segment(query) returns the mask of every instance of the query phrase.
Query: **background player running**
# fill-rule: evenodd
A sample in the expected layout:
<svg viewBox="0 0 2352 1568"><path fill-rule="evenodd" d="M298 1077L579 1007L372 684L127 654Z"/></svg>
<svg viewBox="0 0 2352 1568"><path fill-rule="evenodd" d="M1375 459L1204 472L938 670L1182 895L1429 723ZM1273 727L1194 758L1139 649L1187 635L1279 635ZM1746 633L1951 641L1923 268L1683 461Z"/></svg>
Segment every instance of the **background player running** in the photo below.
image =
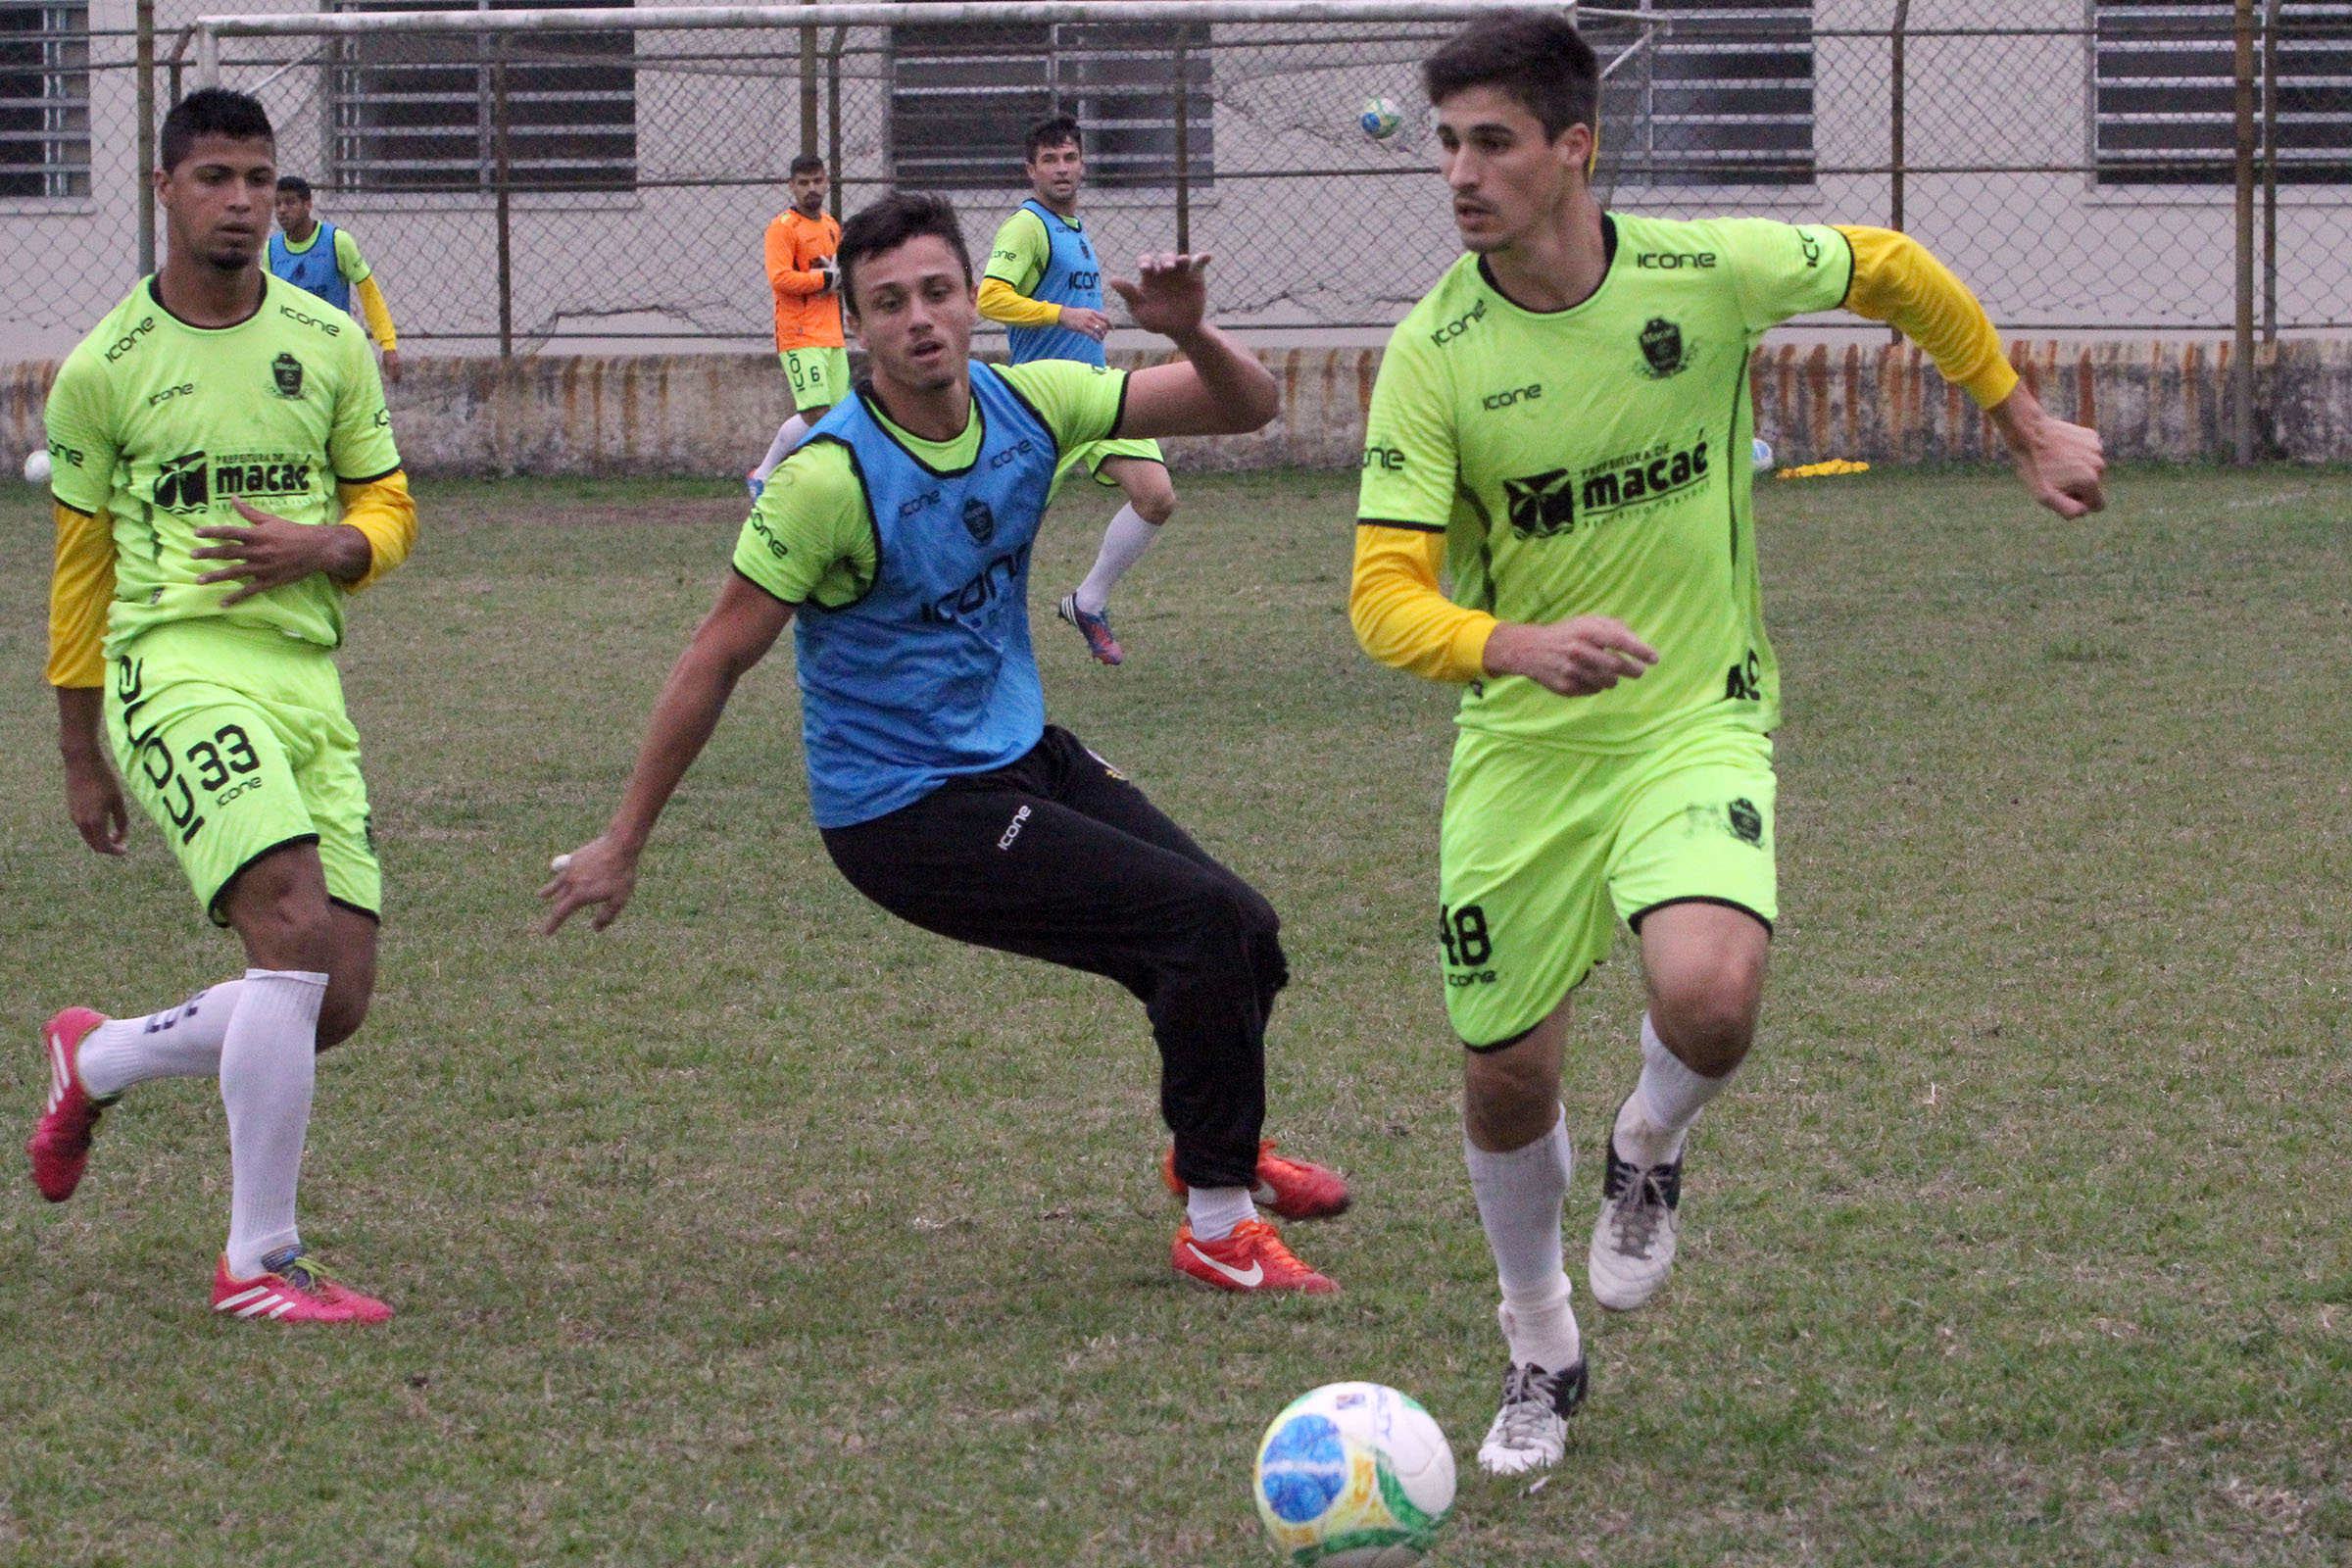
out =
<svg viewBox="0 0 2352 1568"><path fill-rule="evenodd" d="M790 165L791 207L768 224L764 239L765 268L773 294L776 343L797 411L782 423L760 463L748 474L748 488L756 500L769 475L803 436L850 387L835 262L841 226L824 209L830 181L822 159L803 154Z"/></svg>
<svg viewBox="0 0 2352 1568"><path fill-rule="evenodd" d="M547 930L591 905L600 930L628 903L643 847L669 797L714 728L734 684L794 624L812 811L833 862L858 889L901 918L946 936L1109 976L1144 1001L1162 1057L1161 1104L1188 1211L1171 1248L1173 1267L1220 1290L1326 1292L1337 1287L1297 1259L1255 1212L1252 1190L1286 1217L1333 1214L1347 1204L1346 1186L1327 1169L1275 1156L1261 1143L1265 1019L1288 975L1273 908L1066 730L1047 724L1025 609L1032 545L1062 452L1122 432L1214 434L1255 429L1274 414L1278 389L1256 362L1203 321L1205 257L1145 258L1139 283L1117 285L1140 325L1172 338L1187 361L1127 375L1055 359L1001 369L968 360L975 316L970 268L953 208L941 197L898 193L854 216L841 240L844 296L871 358L872 381L832 413L776 472L739 537L732 574L665 684L620 805L604 835L559 861Z"/></svg>
<svg viewBox="0 0 2352 1568"><path fill-rule="evenodd" d="M1777 906L1771 731L1778 721L1778 667L1762 622L1750 513L1748 353L1764 329L1788 317L1839 307L1895 324L1992 414L2033 498L2068 517L2103 505L2097 435L2047 416L2001 358L1997 336L1969 292L1914 242L1886 230L1739 220L1674 221L1601 213L1588 185L1598 96L1594 56L1570 24L1551 15L1507 11L1472 24L1424 67L1465 255L1394 332L1369 410L1350 611L1360 641L1377 660L1465 686L1442 824L1440 918L1448 1017L1465 1046L1465 1149L1483 1225L1496 1260L1510 1361L1501 1407L1479 1453L1489 1470L1514 1472L1556 1462L1587 1373L1562 1260L1560 1218L1571 1154L1558 1090L1569 995L1613 945L1615 912L1638 935L1648 993L1639 1082L1617 1110L1589 1263L1593 1294L1606 1307L1637 1308L1662 1284L1673 1258L1685 1135L1749 1050Z"/></svg>
<svg viewBox="0 0 2352 1568"><path fill-rule="evenodd" d="M1110 322L1104 314L1100 263L1076 212L1084 171L1083 141L1077 121L1065 116L1040 121L1026 132L1023 164L1034 194L998 229L977 297L982 316L1006 324L1010 359L1016 366L1046 359L1071 360L1099 368L1106 364L1102 343ZM1126 438L1090 443L1063 454L1063 473L1088 467L1098 483L1119 488L1128 500L1108 524L1094 567L1076 589L1058 601L1057 617L1079 629L1094 659L1115 666L1124 657L1107 617L1108 595L1121 576L1140 560L1175 510L1176 497L1160 447L1151 439Z"/></svg>
<svg viewBox="0 0 2352 1568"><path fill-rule="evenodd" d="M288 174L277 178L274 208L280 232L270 238L267 263L272 274L312 293L349 314L359 314L381 352L383 376L396 384L401 378L401 363L393 320L375 274L348 229L314 219L312 185L300 176ZM351 313L355 294L362 312Z"/></svg>
<svg viewBox="0 0 2352 1568"><path fill-rule="evenodd" d="M44 1028L53 1089L28 1148L35 1182L52 1202L68 1199L82 1176L99 1112L131 1085L158 1077L218 1075L230 1137L231 1229L213 1283L217 1311L281 1321L383 1321L390 1308L336 1282L307 1254L295 1223L296 1191L315 1080L315 1054L358 1030L372 994L380 890L356 734L345 712L333 653L343 639L343 599L400 564L416 527L375 365L360 335L321 318L314 298L260 268L275 181L271 127L259 102L211 88L174 105L163 124L156 197L166 216L167 259L62 365L46 410L58 533L48 678L57 689L69 810L83 840L101 855L126 852L126 804L105 747L182 866L205 912L242 938L250 967L171 1010L121 1020L70 1006Z"/></svg>

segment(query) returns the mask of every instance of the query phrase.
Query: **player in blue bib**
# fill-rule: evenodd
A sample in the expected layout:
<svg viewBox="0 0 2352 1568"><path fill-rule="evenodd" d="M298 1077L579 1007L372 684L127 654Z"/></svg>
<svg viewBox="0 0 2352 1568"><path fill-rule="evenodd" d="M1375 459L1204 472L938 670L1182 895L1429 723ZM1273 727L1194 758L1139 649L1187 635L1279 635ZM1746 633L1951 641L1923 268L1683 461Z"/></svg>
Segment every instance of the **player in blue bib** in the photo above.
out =
<svg viewBox="0 0 2352 1568"><path fill-rule="evenodd" d="M1187 1204L1170 1252L1177 1270L1220 1290L1331 1292L1337 1286L1291 1254L1255 1205L1298 1219L1337 1213L1348 1204L1346 1185L1329 1169L1277 1155L1263 1142L1265 1019L1288 975L1275 913L1263 897L1201 849L1128 779L1048 719L1026 614L1031 549L1057 470L1069 450L1120 434L1233 434L1262 426L1279 405L1272 376L1204 319L1203 257L1145 258L1139 283L1114 282L1139 325L1171 337L1185 359L1129 375L1063 359L997 368L968 359L977 307L956 215L946 199L901 192L867 207L843 228L838 256L843 302L869 353L873 378L828 414L770 478L736 543L733 575L666 681L619 807L603 835L558 861L547 930L591 905L601 930L630 900L641 853L664 806L716 725L733 686L794 626L812 813L831 858L856 888L900 917L942 935L1111 977L1144 1001L1162 1058L1161 1107L1174 1139L1162 1172Z"/></svg>
<svg viewBox="0 0 2352 1568"><path fill-rule="evenodd" d="M1077 214L1077 193L1085 172L1082 134L1076 121L1062 115L1037 122L1025 136L1024 168L1034 192L996 233L978 297L981 315L1006 324L1010 358L1016 366L1056 358L1102 368L1106 362L1102 344L1107 330L1100 259ZM1093 568L1077 588L1058 602L1057 615L1080 631L1096 661L1115 666L1125 655L1110 626L1106 606L1113 586L1150 547L1175 509L1175 494L1160 447L1149 438L1094 442L1063 454L1061 474L1085 467L1099 483L1122 489L1127 502L1109 523Z"/></svg>

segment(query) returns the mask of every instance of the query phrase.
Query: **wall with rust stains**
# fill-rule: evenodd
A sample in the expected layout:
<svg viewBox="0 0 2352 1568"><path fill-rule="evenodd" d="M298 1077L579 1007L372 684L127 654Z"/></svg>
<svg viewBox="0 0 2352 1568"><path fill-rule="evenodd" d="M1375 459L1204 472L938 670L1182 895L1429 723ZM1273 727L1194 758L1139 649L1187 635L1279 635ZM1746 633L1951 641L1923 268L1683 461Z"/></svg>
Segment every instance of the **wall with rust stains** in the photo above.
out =
<svg viewBox="0 0 2352 1568"><path fill-rule="evenodd" d="M411 470L419 473L739 473L760 458L789 403L772 355L412 359L392 400L396 432ZM1766 345L1750 367L1759 426L1785 465L1838 456L1878 462L1981 461L1999 456L1999 442L1980 410L1909 346ZM2013 344L2012 359L2051 411L2100 428L2112 457L2216 462L2230 455L2230 343ZM1282 415L1264 430L1246 437L1175 440L1166 444L1179 471L1354 466L1380 354L1369 349L1259 350L1283 385ZM2297 461L2352 461L2352 342L2290 341L2258 365L2262 427L2270 454ZM0 366L0 460L12 473L36 443L53 361ZM1128 366L1160 362L1166 356L1113 355Z"/></svg>

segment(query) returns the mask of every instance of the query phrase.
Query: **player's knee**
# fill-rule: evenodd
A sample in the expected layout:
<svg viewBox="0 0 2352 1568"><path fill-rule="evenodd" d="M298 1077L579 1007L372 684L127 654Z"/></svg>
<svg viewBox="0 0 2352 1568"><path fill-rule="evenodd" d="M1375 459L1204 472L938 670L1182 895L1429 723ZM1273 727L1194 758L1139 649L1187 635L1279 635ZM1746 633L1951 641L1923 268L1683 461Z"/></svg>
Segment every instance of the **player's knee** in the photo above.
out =
<svg viewBox="0 0 2352 1568"><path fill-rule="evenodd" d="M310 889L297 886L272 887L265 894L239 900L235 912L235 924L248 949L249 957L257 967L285 970L327 971L333 950L331 922L328 906Z"/></svg>
<svg viewBox="0 0 2352 1568"><path fill-rule="evenodd" d="M1130 494L1129 504L1144 520L1155 526L1163 525L1171 519L1176 510L1177 497L1164 469L1154 469L1155 477L1138 484Z"/></svg>
<svg viewBox="0 0 2352 1568"><path fill-rule="evenodd" d="M345 984L338 974L331 979L322 1003L318 1024L317 1050L323 1052L351 1038L365 1022L371 1002L370 987L355 984Z"/></svg>
<svg viewBox="0 0 2352 1568"><path fill-rule="evenodd" d="M1695 1072L1718 1078L1738 1068L1752 1044L1760 996L1761 974L1742 973L1746 966L1740 965L1734 971L1683 982L1670 993L1652 997L1652 1023L1675 1055Z"/></svg>

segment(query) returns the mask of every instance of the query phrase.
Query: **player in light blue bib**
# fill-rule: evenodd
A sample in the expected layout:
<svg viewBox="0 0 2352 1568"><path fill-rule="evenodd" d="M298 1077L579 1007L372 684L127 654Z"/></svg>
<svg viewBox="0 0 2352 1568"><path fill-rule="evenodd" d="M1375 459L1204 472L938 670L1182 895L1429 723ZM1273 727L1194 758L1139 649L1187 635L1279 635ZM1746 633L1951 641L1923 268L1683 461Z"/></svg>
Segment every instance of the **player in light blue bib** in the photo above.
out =
<svg viewBox="0 0 2352 1568"><path fill-rule="evenodd" d="M981 315L1006 324L1010 357L1015 366L1053 358L1104 367L1102 341L1110 322L1103 309L1101 261L1077 212L1077 193L1085 172L1082 133L1075 120L1063 115L1038 122L1027 132L1023 165L1034 194L1002 225L995 238L977 298ZM1127 502L1109 524L1093 569L1077 588L1058 602L1057 616L1079 630L1095 660L1115 666L1125 657L1107 618L1107 603L1113 585L1146 552L1175 509L1175 495L1162 453L1154 440L1125 439L1096 442L1063 454L1061 473L1088 468L1098 483L1123 490Z"/></svg>
<svg viewBox="0 0 2352 1568"><path fill-rule="evenodd" d="M943 198L902 192L874 203L844 226L837 255L843 302L869 353L873 378L833 409L771 476L737 540L733 575L668 677L620 806L603 836L558 861L548 930L589 905L606 926L630 899L641 852L670 795L714 728L733 686L794 625L812 812L830 858L855 887L897 916L943 936L1106 976L1144 1002L1162 1059L1161 1111L1174 1137L1162 1176L1187 1203L1169 1254L1175 1270L1222 1291L1328 1293L1337 1286L1293 1255L1256 1207L1295 1219L1338 1214L1348 1196L1336 1172L1276 1154L1262 1139L1266 1017L1288 975L1272 906L1154 807L1131 779L1048 720L1026 618L1030 551L1066 452L1120 435L1241 433L1273 417L1279 391L1264 367L1203 321L1202 262L1177 255L1144 259L1140 283L1115 283L1139 326L1170 336L1183 360L1129 374L1050 358L1000 369L967 358L977 306L956 213Z"/></svg>

